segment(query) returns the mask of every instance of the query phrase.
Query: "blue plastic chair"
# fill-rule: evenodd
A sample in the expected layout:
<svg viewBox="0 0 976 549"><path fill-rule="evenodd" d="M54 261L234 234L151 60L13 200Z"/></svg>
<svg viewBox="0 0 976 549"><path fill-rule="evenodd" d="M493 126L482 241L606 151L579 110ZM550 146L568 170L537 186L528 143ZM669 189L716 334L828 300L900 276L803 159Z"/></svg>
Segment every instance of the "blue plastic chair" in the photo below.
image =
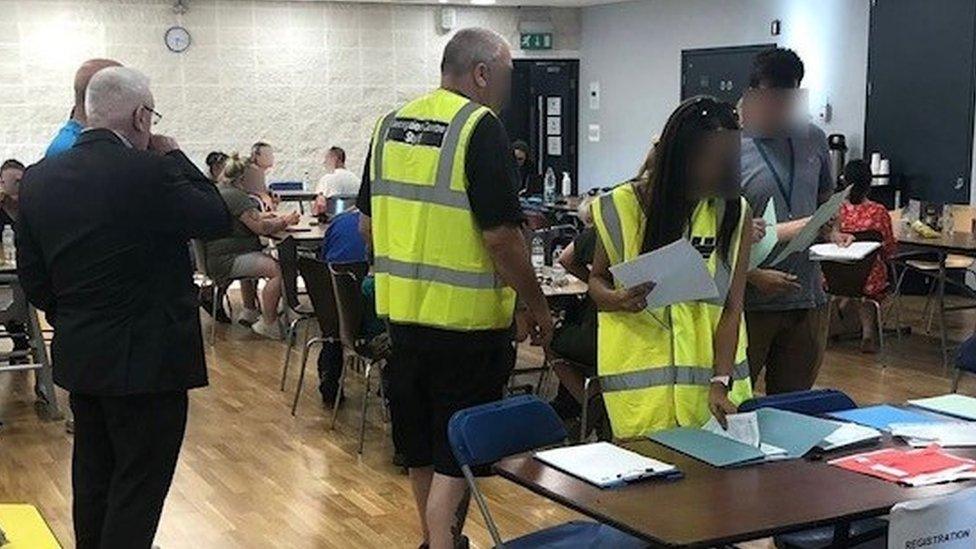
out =
<svg viewBox="0 0 976 549"><path fill-rule="evenodd" d="M872 518L825 527L810 529L774 537L775 546L780 549L819 549L838 546L849 547L883 547L883 541L886 536L888 523L882 519ZM759 397L747 401L739 406L739 412L748 412L763 408L773 408L808 415L819 415L857 408L856 403L845 393L832 389L822 389L793 392Z"/></svg>
<svg viewBox="0 0 976 549"><path fill-rule="evenodd" d="M754 398L742 403L739 407L739 412L750 412L760 408L772 408L789 411L806 415L819 415L858 408L857 404L847 395L840 391L832 389L820 389L785 393Z"/></svg>
<svg viewBox="0 0 976 549"><path fill-rule="evenodd" d="M564 443L568 436L562 422L550 405L533 395L523 395L462 410L454 414L448 425L448 436L453 453L461 468L494 542L496 547L512 549L531 548L568 549L572 548L623 549L648 547L646 543L607 525L584 521L573 521L526 535L506 542L502 540L484 497L478 488L471 467L490 464L506 457L540 448Z"/></svg>
<svg viewBox="0 0 976 549"><path fill-rule="evenodd" d="M956 369L952 384L952 392L956 394L959 384L964 373L976 374L976 334L961 344L957 352L955 365Z"/></svg>

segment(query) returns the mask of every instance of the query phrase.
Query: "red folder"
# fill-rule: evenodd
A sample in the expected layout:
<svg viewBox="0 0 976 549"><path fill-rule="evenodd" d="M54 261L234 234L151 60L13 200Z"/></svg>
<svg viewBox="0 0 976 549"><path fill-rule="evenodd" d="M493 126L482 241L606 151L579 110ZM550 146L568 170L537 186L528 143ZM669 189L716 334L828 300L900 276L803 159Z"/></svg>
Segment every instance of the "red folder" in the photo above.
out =
<svg viewBox="0 0 976 549"><path fill-rule="evenodd" d="M976 471L976 461L947 454L939 445L932 445L926 448L911 450L886 449L858 454L832 460L829 464L851 471L872 476L893 482L911 485L917 485L956 480L960 478L970 478Z"/></svg>

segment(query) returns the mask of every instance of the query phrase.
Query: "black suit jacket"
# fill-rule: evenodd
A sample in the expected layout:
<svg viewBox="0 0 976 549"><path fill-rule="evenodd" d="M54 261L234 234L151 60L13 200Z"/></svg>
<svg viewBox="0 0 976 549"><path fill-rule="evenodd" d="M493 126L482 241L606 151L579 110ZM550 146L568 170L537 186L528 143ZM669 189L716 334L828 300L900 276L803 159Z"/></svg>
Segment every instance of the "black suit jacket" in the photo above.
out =
<svg viewBox="0 0 976 549"><path fill-rule="evenodd" d="M52 348L55 382L70 392L93 395L122 395L183 390L208 384L196 295L187 239L214 237L230 231L230 216L215 186L179 150L164 156L127 147L112 131L99 129L83 132L72 149L27 168L20 186L20 212L16 232L18 274L29 301L47 314L55 330Z"/></svg>

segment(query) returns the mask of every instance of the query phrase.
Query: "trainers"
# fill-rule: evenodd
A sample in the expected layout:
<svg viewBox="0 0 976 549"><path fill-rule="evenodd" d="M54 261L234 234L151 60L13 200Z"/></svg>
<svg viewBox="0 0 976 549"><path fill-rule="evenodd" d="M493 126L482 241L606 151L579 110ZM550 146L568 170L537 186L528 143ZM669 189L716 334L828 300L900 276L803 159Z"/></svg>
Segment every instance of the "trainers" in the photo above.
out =
<svg viewBox="0 0 976 549"><path fill-rule="evenodd" d="M239 324L249 327L261 318L261 313L256 309L242 308L242 311L238 314L238 318L237 320Z"/></svg>
<svg viewBox="0 0 976 549"><path fill-rule="evenodd" d="M262 318L258 318L250 327L254 332L264 337L275 340L280 340L283 338L280 326L277 322L268 323Z"/></svg>

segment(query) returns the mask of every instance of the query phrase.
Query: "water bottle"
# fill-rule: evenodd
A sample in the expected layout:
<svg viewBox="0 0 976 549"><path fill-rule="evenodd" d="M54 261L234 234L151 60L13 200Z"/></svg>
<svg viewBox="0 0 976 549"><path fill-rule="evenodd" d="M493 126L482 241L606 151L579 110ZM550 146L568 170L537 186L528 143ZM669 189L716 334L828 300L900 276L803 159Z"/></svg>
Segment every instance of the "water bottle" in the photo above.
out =
<svg viewBox="0 0 976 549"><path fill-rule="evenodd" d="M538 275L541 271L545 262L545 258L544 243L542 237L537 234L533 236L531 243L531 258L533 267Z"/></svg>
<svg viewBox="0 0 976 549"><path fill-rule="evenodd" d="M557 189L557 183L555 174L552 168L548 167L545 173L544 180L544 203L548 204L552 204L555 202Z"/></svg>
<svg viewBox="0 0 976 549"><path fill-rule="evenodd" d="M561 193L563 197L568 197L572 195L572 183L571 178L569 172L563 172L561 184Z"/></svg>
<svg viewBox="0 0 976 549"><path fill-rule="evenodd" d="M12 226L6 225L2 232L2 245L4 257L4 263L9 265L14 263L16 255L14 232Z"/></svg>
<svg viewBox="0 0 976 549"><path fill-rule="evenodd" d="M564 278L566 273L565 269L559 260L564 248L558 244L553 251L552 258L552 263L553 279L558 280Z"/></svg>
<svg viewBox="0 0 976 549"><path fill-rule="evenodd" d="M302 186L302 191L308 191L312 190L311 182L310 180L309 171L305 170L303 173L302 182L301 180Z"/></svg>

